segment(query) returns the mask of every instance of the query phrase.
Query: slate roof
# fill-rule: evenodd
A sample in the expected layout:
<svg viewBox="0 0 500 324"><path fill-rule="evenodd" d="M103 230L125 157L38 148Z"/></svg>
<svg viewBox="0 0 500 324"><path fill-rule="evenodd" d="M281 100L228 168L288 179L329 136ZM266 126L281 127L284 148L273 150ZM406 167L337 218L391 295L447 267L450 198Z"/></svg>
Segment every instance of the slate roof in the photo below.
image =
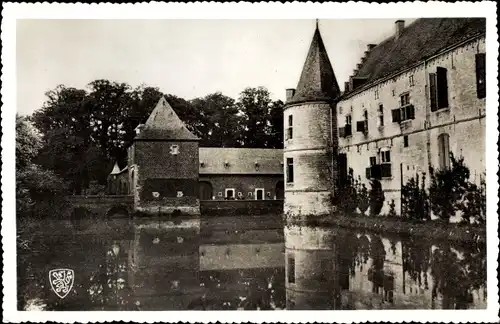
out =
<svg viewBox="0 0 500 324"><path fill-rule="evenodd" d="M384 77L394 74L440 52L453 45L482 34L486 31L486 18L421 18L404 28L401 35L396 39L394 35L385 40L372 49L364 62L355 76L367 78L367 83L373 82Z"/></svg>
<svg viewBox="0 0 500 324"><path fill-rule="evenodd" d="M337 98L340 94L340 90L332 67L327 53L318 27L316 27L313 37L295 93L291 100L287 103L297 103L309 101L315 101L324 100L328 101Z"/></svg>
<svg viewBox="0 0 500 324"><path fill-rule="evenodd" d="M242 148L225 148L208 147L204 148L199 148L199 174L270 174L283 175L283 150L279 149ZM229 166L224 165L227 161ZM258 164L258 168L256 168L256 161Z"/></svg>
<svg viewBox="0 0 500 324"><path fill-rule="evenodd" d="M147 120L142 130L139 135L135 137L135 140L192 140L194 141L199 140L196 136L189 131L174 111L173 109L163 96L161 97L156 106Z"/></svg>

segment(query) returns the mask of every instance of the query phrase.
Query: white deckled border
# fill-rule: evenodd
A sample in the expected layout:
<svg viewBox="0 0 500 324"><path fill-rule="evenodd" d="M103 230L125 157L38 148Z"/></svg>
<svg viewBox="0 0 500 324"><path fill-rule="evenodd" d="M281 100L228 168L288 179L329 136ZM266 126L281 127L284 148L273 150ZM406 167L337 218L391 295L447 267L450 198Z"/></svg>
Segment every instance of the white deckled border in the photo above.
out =
<svg viewBox="0 0 500 324"><path fill-rule="evenodd" d="M470 3L421 3L370 4L359 2L339 3L257 3L210 3L131 4L120 5L110 4L20 4L4 3L2 29L2 125L2 229L4 298L2 302L4 319L10 322L30 321L35 322L55 321L62 322L134 321L139 322L216 322L357 322L372 321L399 322L403 321L470 322L489 322L498 321L499 306L498 302L497 271L498 240L497 233L498 224L497 205L498 179L496 175L498 168L498 154L496 142L499 134L497 127L498 100L497 67L498 46L496 22L496 4L492 2ZM444 310L419 310L409 311L395 310L373 311L293 311L258 312L224 311L116 312L18 312L16 293L15 192L15 144L16 82L16 19L58 18L63 19L208 19L252 19L375 18L407 18L436 16L459 17L487 17L487 106L488 114L486 132L487 208L488 225L487 229L488 257L487 270L488 310Z"/></svg>

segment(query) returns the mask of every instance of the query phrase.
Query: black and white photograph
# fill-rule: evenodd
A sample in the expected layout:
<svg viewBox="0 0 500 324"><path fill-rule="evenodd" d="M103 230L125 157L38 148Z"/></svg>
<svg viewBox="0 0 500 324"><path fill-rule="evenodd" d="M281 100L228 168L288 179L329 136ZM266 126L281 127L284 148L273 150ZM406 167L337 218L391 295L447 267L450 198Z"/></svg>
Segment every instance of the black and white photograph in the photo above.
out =
<svg viewBox="0 0 500 324"><path fill-rule="evenodd" d="M393 12L394 16L324 17L319 6L316 16L275 18L192 18L180 15L161 19L103 18L99 16L31 18L27 15L11 20L13 44L2 50L2 64L15 74L2 70L2 98L6 92L4 76L14 75L8 93L14 100L2 102L2 130L11 129L12 136L2 138L2 197L13 202L2 206L2 241L13 253L4 255L5 286L9 280L10 322L22 317L36 321L72 311L62 322L82 321L78 314L93 320L109 318L142 321L161 319L138 314L142 311L186 311L174 318L181 321L216 319L220 321L252 320L253 311L279 311L260 316L263 321L294 321L294 314L302 314L301 320L320 321L354 320L358 310L364 320L417 321L424 319L407 312L392 313L388 311L419 310L430 319L448 321L469 318L478 320L498 318L497 257L498 125L498 47L495 15L460 14L443 17ZM12 62L5 62L7 50L15 54ZM318 316L317 310L341 311ZM477 8L496 8L491 2Z"/></svg>

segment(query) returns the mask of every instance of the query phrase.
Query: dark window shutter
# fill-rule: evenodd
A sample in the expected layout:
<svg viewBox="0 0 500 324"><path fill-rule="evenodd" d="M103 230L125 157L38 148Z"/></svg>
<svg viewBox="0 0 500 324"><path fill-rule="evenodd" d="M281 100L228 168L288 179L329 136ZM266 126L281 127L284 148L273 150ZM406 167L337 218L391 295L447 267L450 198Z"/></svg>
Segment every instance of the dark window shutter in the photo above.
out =
<svg viewBox="0 0 500 324"><path fill-rule="evenodd" d="M365 125L364 121L357 121L356 126L356 130L357 132L361 132L364 133L365 129Z"/></svg>
<svg viewBox="0 0 500 324"><path fill-rule="evenodd" d="M367 179L371 179L371 169L372 169L371 167L367 167L365 170L365 175Z"/></svg>
<svg viewBox="0 0 500 324"><path fill-rule="evenodd" d="M485 67L486 67L485 53L480 53L475 55L476 63L476 81L477 93L477 97L481 99L486 97L486 71Z"/></svg>
<svg viewBox="0 0 500 324"><path fill-rule="evenodd" d="M429 75L430 87L429 85L430 93L430 97L431 111L436 111L437 109L437 93L436 78L436 74L434 73L430 73Z"/></svg>
<svg viewBox="0 0 500 324"><path fill-rule="evenodd" d="M401 121L401 113L399 108L395 109L394 109L390 112L392 112L392 121L398 123Z"/></svg>
<svg viewBox="0 0 500 324"><path fill-rule="evenodd" d="M380 179L381 177L381 165L374 165L372 166L371 167L371 177L375 179Z"/></svg>
<svg viewBox="0 0 500 324"><path fill-rule="evenodd" d="M344 138L346 135L345 131L345 127L341 127L338 129L339 135L340 138Z"/></svg>
<svg viewBox="0 0 500 324"><path fill-rule="evenodd" d="M381 167L381 176L384 177L390 177L392 176L391 167L392 165L388 163L386 164L382 164Z"/></svg>
<svg viewBox="0 0 500 324"><path fill-rule="evenodd" d="M407 118L410 119L415 119L415 114L414 107L413 105L409 105L407 108Z"/></svg>
<svg viewBox="0 0 500 324"><path fill-rule="evenodd" d="M345 136L349 136L352 135L352 129L351 124L346 124L345 129Z"/></svg>
<svg viewBox="0 0 500 324"><path fill-rule="evenodd" d="M447 68L437 67L437 84L438 92L437 90L438 104L438 108L447 108L449 104L448 101L448 91L447 72Z"/></svg>

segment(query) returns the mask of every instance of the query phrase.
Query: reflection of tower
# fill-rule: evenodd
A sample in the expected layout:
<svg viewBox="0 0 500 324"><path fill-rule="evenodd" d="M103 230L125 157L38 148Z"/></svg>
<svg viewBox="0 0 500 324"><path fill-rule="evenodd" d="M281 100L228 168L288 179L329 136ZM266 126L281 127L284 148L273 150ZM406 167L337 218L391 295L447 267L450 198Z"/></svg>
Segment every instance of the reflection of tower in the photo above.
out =
<svg viewBox="0 0 500 324"><path fill-rule="evenodd" d="M284 113L285 141L284 145L285 183L285 195L284 210L286 217L285 242L286 247L287 297L287 309L304 309L317 308L321 309L336 308L336 287L338 283L332 275L335 271L336 252L333 242L333 233L319 229L313 229L299 225L331 216L334 178L336 174L333 159L337 146L335 99L341 94L337 82L317 25L296 91L292 89L287 90L287 102Z"/></svg>

